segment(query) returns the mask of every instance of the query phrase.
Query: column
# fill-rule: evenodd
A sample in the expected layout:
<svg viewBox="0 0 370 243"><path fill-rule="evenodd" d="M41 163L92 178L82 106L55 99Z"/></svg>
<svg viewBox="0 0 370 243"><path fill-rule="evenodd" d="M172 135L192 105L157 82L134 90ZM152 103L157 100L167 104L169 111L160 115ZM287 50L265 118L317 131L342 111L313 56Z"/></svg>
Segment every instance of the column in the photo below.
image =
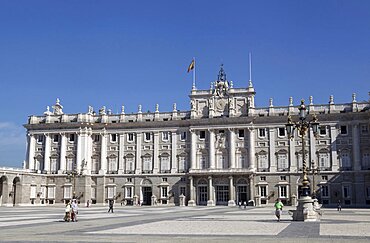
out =
<svg viewBox="0 0 370 243"><path fill-rule="evenodd" d="M275 128L268 128L269 138L269 156L270 162L269 171L272 172L276 172L277 170L277 162L275 152L276 152L275 145L275 136L276 132Z"/></svg>
<svg viewBox="0 0 370 243"><path fill-rule="evenodd" d="M86 155L85 160L86 158L86 164L84 172L84 174L91 175L92 163L93 147L92 132L92 128L89 128L88 131L86 138Z"/></svg>
<svg viewBox="0 0 370 243"><path fill-rule="evenodd" d="M235 133L234 129L229 129L229 168L234 169L236 168L235 157Z"/></svg>
<svg viewBox="0 0 370 243"><path fill-rule="evenodd" d="M214 130L210 129L209 130L209 161L210 169L215 169L215 135Z"/></svg>
<svg viewBox="0 0 370 243"><path fill-rule="evenodd" d="M298 161L297 161L295 153L295 142L294 137L293 139L289 139L289 158L290 168L290 172L297 172Z"/></svg>
<svg viewBox="0 0 370 243"><path fill-rule="evenodd" d="M196 150L197 138L196 134L194 130L190 130L191 138L191 149L190 154L191 152L190 161L190 170L198 169L196 158Z"/></svg>
<svg viewBox="0 0 370 243"><path fill-rule="evenodd" d="M229 176L229 197L228 206L234 206L236 205L235 200L235 187L233 181L233 176Z"/></svg>
<svg viewBox="0 0 370 243"><path fill-rule="evenodd" d="M136 132L136 152L135 169L135 174L141 174L141 149L142 135L139 131L137 134ZM142 200L142 198L139 199Z"/></svg>
<svg viewBox="0 0 370 243"><path fill-rule="evenodd" d="M353 166L352 170L356 170L357 171L361 170L361 162L360 145L359 126L359 124L353 124L352 127L352 144L353 162Z"/></svg>
<svg viewBox="0 0 370 243"><path fill-rule="evenodd" d="M79 173L80 172L82 167L82 163L84 152L84 141L82 140L86 140L83 137L84 135L82 130L81 129L79 133L77 133L77 151L76 162L76 166L75 171Z"/></svg>
<svg viewBox="0 0 370 243"><path fill-rule="evenodd" d="M315 136L314 136L312 128L310 128L309 131L309 146L310 156L308 166L310 166L312 170L312 162L314 162L317 168L319 166L318 159L317 161L316 151Z"/></svg>
<svg viewBox="0 0 370 243"><path fill-rule="evenodd" d="M50 154L51 146L50 148L51 142L50 134L45 134L45 142L44 151L45 149L44 156L44 169L48 174L50 170Z"/></svg>
<svg viewBox="0 0 370 243"><path fill-rule="evenodd" d="M249 181L250 189L249 187L250 191L250 200L253 200L254 198L254 186L255 188L254 182L253 175L250 175L249 177Z"/></svg>
<svg viewBox="0 0 370 243"><path fill-rule="evenodd" d="M58 174L62 174L66 169L66 138L67 140L65 133L60 133L61 140L60 149L60 167L58 173Z"/></svg>
<svg viewBox="0 0 370 243"><path fill-rule="evenodd" d="M254 128L251 127L247 130L249 130L249 162L250 170L256 170L255 159L255 132Z"/></svg>
<svg viewBox="0 0 370 243"><path fill-rule="evenodd" d="M153 142L154 146L153 151L153 173L155 174L159 172L159 132L154 132L153 137Z"/></svg>
<svg viewBox="0 0 370 243"><path fill-rule="evenodd" d="M212 176L208 176L208 197L207 206L215 206L214 199L214 190Z"/></svg>
<svg viewBox="0 0 370 243"><path fill-rule="evenodd" d="M334 124L330 126L330 130L331 148L331 153L332 167L332 171L336 171L339 169L338 158L336 142L337 136L337 130Z"/></svg>
<svg viewBox="0 0 370 243"><path fill-rule="evenodd" d="M124 172L124 141L125 141L124 138L125 134L124 133L120 133L119 136L119 155L118 164L119 162L118 167L118 174L123 174Z"/></svg>
<svg viewBox="0 0 370 243"><path fill-rule="evenodd" d="M28 134L28 164L28 168L25 169L35 170L34 166L35 162L34 163L35 151L35 145L36 141L35 136L34 134Z"/></svg>
<svg viewBox="0 0 370 243"><path fill-rule="evenodd" d="M105 174L107 170L107 135L105 129L101 135L101 156L100 161L101 165L100 169L99 174Z"/></svg>
<svg viewBox="0 0 370 243"><path fill-rule="evenodd" d="M172 144L171 155L171 173L176 173L177 171L177 133L178 132L175 131L171 132L171 140Z"/></svg>
<svg viewBox="0 0 370 243"><path fill-rule="evenodd" d="M188 202L188 206L196 206L195 197L194 184L194 180L192 176L190 176L189 179L190 189L189 187L190 195L190 200Z"/></svg>

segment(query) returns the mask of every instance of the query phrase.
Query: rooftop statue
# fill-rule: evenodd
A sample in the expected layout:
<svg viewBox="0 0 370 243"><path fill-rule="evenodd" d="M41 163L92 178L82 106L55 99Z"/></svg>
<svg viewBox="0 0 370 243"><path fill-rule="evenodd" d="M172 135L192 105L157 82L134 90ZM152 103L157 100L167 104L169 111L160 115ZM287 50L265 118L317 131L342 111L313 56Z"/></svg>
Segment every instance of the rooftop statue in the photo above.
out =
<svg viewBox="0 0 370 243"><path fill-rule="evenodd" d="M59 97L58 99L57 97L56 102L54 106L52 106L53 110L53 114L55 115L59 115L63 114L63 110L62 112L63 107L60 103Z"/></svg>

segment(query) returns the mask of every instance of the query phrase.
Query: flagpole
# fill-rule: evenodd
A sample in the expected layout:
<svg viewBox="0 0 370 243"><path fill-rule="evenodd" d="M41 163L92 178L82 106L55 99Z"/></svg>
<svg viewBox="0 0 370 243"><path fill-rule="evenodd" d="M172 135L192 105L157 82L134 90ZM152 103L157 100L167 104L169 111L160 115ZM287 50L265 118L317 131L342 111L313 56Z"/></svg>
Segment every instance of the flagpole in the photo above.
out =
<svg viewBox="0 0 370 243"><path fill-rule="evenodd" d="M195 57L193 57L194 65L193 76L193 80L192 89L195 90L196 88L196 68Z"/></svg>
<svg viewBox="0 0 370 243"><path fill-rule="evenodd" d="M254 86L252 84L252 63L251 56L251 52L249 52L249 87L250 87Z"/></svg>

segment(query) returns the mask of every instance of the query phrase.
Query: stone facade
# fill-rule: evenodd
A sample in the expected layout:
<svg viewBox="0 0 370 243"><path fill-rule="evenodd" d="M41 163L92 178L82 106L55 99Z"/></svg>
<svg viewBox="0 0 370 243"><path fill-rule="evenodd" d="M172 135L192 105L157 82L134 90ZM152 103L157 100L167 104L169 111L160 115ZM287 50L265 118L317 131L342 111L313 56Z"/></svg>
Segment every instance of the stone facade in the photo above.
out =
<svg viewBox="0 0 370 243"><path fill-rule="evenodd" d="M83 203L88 201L98 204L105 204L109 199L125 205L179 205L183 194L185 205L235 205L240 202L255 205L267 205L279 198L286 204L295 204L301 189L302 161L302 149L301 138L297 135L292 139L288 138L285 127L289 115L296 119L299 107L294 105L291 97L287 107L275 107L271 98L269 107L256 108L254 100L256 94L251 80L247 88L234 88L232 81L227 80L223 68L209 90L197 90L194 86L189 96L191 105L190 111L178 111L175 103L171 112L159 112L159 106L155 105L155 112L143 113L140 105L136 114L126 114L123 106L120 114L115 114L103 107L96 112L91 106L86 113L74 114L65 114L58 98L52 110L47 109L43 116L30 116L26 125L28 140L27 155L23 170L0 169L1 205L42 205L63 203L75 196ZM351 103L335 104L332 95L328 104L314 104L311 96L307 105L309 117L316 113L320 123L319 135L315 137L310 130L305 140L305 148L311 190L323 205L333 206L340 200L347 206L370 206L370 102L358 102L353 94Z"/></svg>

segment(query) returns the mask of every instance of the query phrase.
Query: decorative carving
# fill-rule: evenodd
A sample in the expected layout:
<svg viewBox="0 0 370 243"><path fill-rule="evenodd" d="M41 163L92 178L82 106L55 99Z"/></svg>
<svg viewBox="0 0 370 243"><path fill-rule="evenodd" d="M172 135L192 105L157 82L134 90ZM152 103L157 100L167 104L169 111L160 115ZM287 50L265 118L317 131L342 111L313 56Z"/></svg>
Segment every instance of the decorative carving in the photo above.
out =
<svg viewBox="0 0 370 243"><path fill-rule="evenodd" d="M62 112L63 107L60 103L59 97L58 99L57 97L56 102L54 106L52 106L53 110L53 114L55 115L59 115L63 114L63 110Z"/></svg>
<svg viewBox="0 0 370 243"><path fill-rule="evenodd" d="M106 108L104 105L103 107L99 109L99 115L106 115Z"/></svg>
<svg viewBox="0 0 370 243"><path fill-rule="evenodd" d="M88 106L88 113L86 113L92 115L94 111L93 112L93 107L92 106Z"/></svg>
<svg viewBox="0 0 370 243"><path fill-rule="evenodd" d="M214 85L215 86L214 95L221 97L222 97L228 94L229 86L229 84L226 78L226 73L225 73L223 68L223 64L221 64L221 67L218 76L218 78Z"/></svg>

